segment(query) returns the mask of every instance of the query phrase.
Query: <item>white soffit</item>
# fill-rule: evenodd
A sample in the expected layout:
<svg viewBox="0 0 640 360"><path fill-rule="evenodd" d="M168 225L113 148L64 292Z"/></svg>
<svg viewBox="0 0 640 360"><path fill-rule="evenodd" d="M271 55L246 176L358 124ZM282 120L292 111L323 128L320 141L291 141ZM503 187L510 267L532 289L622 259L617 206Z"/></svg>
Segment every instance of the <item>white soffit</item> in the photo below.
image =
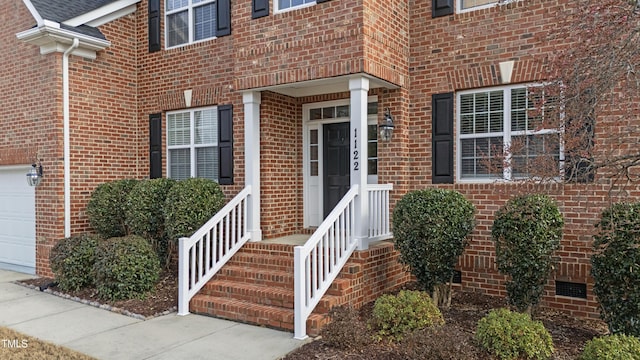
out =
<svg viewBox="0 0 640 360"><path fill-rule="evenodd" d="M63 24L74 27L85 25L97 27L132 13L136 11L136 4L140 2L140 0L118 0L90 12L81 15L63 22Z"/></svg>

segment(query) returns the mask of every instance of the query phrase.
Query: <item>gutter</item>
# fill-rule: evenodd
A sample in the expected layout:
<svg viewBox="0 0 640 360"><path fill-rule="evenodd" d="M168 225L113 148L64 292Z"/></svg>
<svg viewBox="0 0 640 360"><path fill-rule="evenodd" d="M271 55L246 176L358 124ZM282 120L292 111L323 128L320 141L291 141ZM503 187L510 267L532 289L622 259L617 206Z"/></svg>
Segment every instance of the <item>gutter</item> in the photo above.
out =
<svg viewBox="0 0 640 360"><path fill-rule="evenodd" d="M64 161L64 228L65 238L71 237L70 195L70 114L69 105L70 101L69 90L69 58L71 54L79 45L79 39L76 37L73 42L63 54L63 123Z"/></svg>

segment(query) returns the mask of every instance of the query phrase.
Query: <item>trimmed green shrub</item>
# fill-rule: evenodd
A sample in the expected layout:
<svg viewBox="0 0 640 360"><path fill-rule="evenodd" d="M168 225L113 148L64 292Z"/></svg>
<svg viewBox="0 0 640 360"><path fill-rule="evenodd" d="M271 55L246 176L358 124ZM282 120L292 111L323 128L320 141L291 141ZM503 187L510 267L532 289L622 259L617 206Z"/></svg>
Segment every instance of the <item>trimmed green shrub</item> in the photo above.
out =
<svg viewBox="0 0 640 360"><path fill-rule="evenodd" d="M443 325L444 321L442 314L427 293L420 291L401 290L397 295L382 295L375 302L372 313L371 320L371 327L377 331L379 340L388 337L392 339L399 340L403 338L408 332L430 326Z"/></svg>
<svg viewBox="0 0 640 360"><path fill-rule="evenodd" d="M481 319L478 323L475 337L480 346L481 346L502 360L523 359L536 359L540 360L547 359L551 356L554 350L552 339L550 334L540 321L533 321L528 314L512 312L503 308L490 311L488 315Z"/></svg>
<svg viewBox="0 0 640 360"><path fill-rule="evenodd" d="M156 252L163 263L167 262L169 249L165 230L164 217L164 210L165 202L168 192L175 183L175 180L164 178L157 178L138 182L129 193L127 198L126 217L126 223L132 234L138 235L148 240Z"/></svg>
<svg viewBox="0 0 640 360"><path fill-rule="evenodd" d="M432 292L433 300L440 306L449 307L451 299L451 282L459 256L462 254L468 242L467 237L474 227L475 206L462 195L456 191L440 189L426 189L407 193L396 205L393 214L393 223L394 239L396 247L400 253L400 261L408 266L411 272L415 276L420 287L426 291Z"/></svg>
<svg viewBox="0 0 640 360"><path fill-rule="evenodd" d="M548 196L535 194L515 197L511 199L501 208L497 211L492 229L492 238L495 243L497 264L500 272L510 277L506 284L509 302L520 311L531 312L531 308L537 304L542 296L545 283L554 264L553 252L559 247L564 223L563 217L555 203Z"/></svg>
<svg viewBox="0 0 640 360"><path fill-rule="evenodd" d="M372 337L365 321L361 320L357 311L350 307L341 306L332 308L329 312L331 322L324 326L321 331L322 339L329 345L339 349L350 350L359 349L372 343Z"/></svg>
<svg viewBox="0 0 640 360"><path fill-rule="evenodd" d="M104 238L123 236L128 235L129 231L126 225L125 213L127 204L127 196L133 187L137 184L138 180L128 179L102 183L94 190L88 203L86 211L91 227Z"/></svg>
<svg viewBox="0 0 640 360"><path fill-rule="evenodd" d="M579 358L581 360L640 360L640 341L637 337L624 335L625 334L616 334L613 335L595 338L586 343L584 350Z"/></svg>
<svg viewBox="0 0 640 360"><path fill-rule="evenodd" d="M594 279L594 292L601 305L601 316L607 323L611 333L621 333L640 337L640 203L620 203L613 205L602 212L600 221L596 225L598 229L593 242L594 253L591 258L592 268L591 272Z"/></svg>
<svg viewBox="0 0 640 360"><path fill-rule="evenodd" d="M93 285L94 276L92 271L95 261L95 252L98 245L99 237L94 235L84 234L62 239L52 248L50 255L50 266L61 289L68 291L76 291L82 288Z"/></svg>
<svg viewBox="0 0 640 360"><path fill-rule="evenodd" d="M168 192L164 209L166 231L170 241L176 241L181 237L186 237L190 236L203 225L221 209L225 202L224 195L219 185L214 181L202 178L190 178L184 180L178 181Z"/></svg>
<svg viewBox="0 0 640 360"><path fill-rule="evenodd" d="M151 290L159 280L160 269L158 257L145 238L135 235L112 238L102 241L96 250L96 260L94 268L97 293L101 298L109 300L119 300L144 297L146 292Z"/></svg>

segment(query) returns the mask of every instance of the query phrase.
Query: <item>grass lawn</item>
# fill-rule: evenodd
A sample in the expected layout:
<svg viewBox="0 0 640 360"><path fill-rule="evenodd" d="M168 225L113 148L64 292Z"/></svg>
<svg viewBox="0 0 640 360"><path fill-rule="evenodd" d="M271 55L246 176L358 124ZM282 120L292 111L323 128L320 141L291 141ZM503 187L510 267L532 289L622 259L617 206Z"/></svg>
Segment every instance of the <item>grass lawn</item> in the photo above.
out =
<svg viewBox="0 0 640 360"><path fill-rule="evenodd" d="M0 359L15 360L46 360L50 359L79 360L90 360L94 358L72 350L40 340L36 338L25 335L5 327L0 327Z"/></svg>

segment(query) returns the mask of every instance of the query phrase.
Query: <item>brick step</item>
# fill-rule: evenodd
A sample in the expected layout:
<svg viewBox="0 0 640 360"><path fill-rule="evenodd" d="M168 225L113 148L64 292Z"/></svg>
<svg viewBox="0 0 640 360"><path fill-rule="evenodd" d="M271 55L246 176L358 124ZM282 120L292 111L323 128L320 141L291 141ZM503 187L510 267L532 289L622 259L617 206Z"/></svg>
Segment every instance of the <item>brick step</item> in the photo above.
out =
<svg viewBox="0 0 640 360"><path fill-rule="evenodd" d="M290 309L294 308L294 290L270 286L242 283L231 281L217 280L213 279L200 292L200 294L216 297L228 298L250 302L262 305L275 306ZM325 294L316 307L313 312L321 314L326 314L333 307L349 303L349 295L337 295Z"/></svg>
<svg viewBox="0 0 640 360"><path fill-rule="evenodd" d="M232 281L240 283L246 283L291 289L294 289L294 276L292 268L288 271L268 270L255 267L243 266L228 264L221 269L215 276L213 280L219 280Z"/></svg>
<svg viewBox="0 0 640 360"><path fill-rule="evenodd" d="M274 306L293 309L294 303L294 297L293 290L284 288L231 281L215 279L208 282L198 294L208 295L214 297L222 297L251 302L256 304Z"/></svg>
<svg viewBox="0 0 640 360"><path fill-rule="evenodd" d="M234 266L251 267L265 271L276 271L289 272L293 273L294 263L293 253L289 256L278 254L255 254L243 252L238 252L231 258L227 264L227 266Z"/></svg>
<svg viewBox="0 0 640 360"><path fill-rule="evenodd" d="M240 300L205 295L200 293L195 296L191 302L191 312L199 314L212 316L229 320L259 325L292 332L294 331L294 313L292 309L288 309L266 305L262 305ZM322 326L329 322L328 317L318 314L312 314L307 321L307 334L311 336L317 336Z"/></svg>
<svg viewBox="0 0 640 360"><path fill-rule="evenodd" d="M232 281L240 283L246 283L284 288L294 290L294 279L293 268L286 271L260 269L255 267L232 265L228 264L216 274L213 280L219 280ZM327 293L331 295L342 295L342 291L351 287L349 275L341 273L332 284Z"/></svg>

